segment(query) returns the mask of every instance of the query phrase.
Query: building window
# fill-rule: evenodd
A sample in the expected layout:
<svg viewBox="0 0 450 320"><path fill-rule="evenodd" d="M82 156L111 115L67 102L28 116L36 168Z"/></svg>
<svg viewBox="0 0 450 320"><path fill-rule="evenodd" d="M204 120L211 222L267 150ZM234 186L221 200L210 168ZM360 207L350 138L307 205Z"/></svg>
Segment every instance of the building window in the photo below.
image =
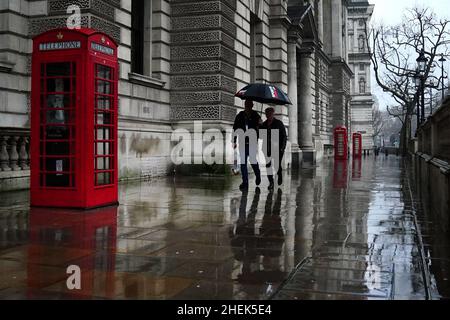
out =
<svg viewBox="0 0 450 320"><path fill-rule="evenodd" d="M364 19L359 19L359 26L361 26L361 27L365 25L365 23Z"/></svg>
<svg viewBox="0 0 450 320"><path fill-rule="evenodd" d="M360 52L364 52L365 50L365 39L364 35L360 35L358 39L358 47Z"/></svg>
<svg viewBox="0 0 450 320"><path fill-rule="evenodd" d="M131 42L131 71L134 73L151 76L151 67L152 61L151 50L152 32L151 27L152 5L151 6L152 0L132 0Z"/></svg>
<svg viewBox="0 0 450 320"><path fill-rule="evenodd" d="M360 78L359 83L359 92L360 94L364 94L366 90L366 82L364 78Z"/></svg>
<svg viewBox="0 0 450 320"><path fill-rule="evenodd" d="M362 63L359 64L359 69L360 71L364 71L365 69L365 65Z"/></svg>

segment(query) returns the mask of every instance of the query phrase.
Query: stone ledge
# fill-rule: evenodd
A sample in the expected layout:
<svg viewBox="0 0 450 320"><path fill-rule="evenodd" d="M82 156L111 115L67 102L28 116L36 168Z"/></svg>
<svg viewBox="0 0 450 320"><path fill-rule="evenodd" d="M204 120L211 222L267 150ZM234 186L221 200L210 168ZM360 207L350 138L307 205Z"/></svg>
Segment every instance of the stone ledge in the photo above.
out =
<svg viewBox="0 0 450 320"><path fill-rule="evenodd" d="M30 170L19 170L17 171L0 171L0 179L21 178L28 177L30 177Z"/></svg>
<svg viewBox="0 0 450 320"><path fill-rule="evenodd" d="M441 173L442 173L447 176L450 175L450 164L447 162L438 158L434 157L431 156L421 152L417 152L416 155L421 158L427 163L430 163L434 166L440 169Z"/></svg>
<svg viewBox="0 0 450 320"><path fill-rule="evenodd" d="M0 192L12 191L29 189L30 183L30 170L21 170L19 171L0 171Z"/></svg>
<svg viewBox="0 0 450 320"><path fill-rule="evenodd" d="M160 89L164 87L166 83L167 82L162 81L158 79L147 76L134 73L130 73L128 74L129 78L129 82L149 87Z"/></svg>

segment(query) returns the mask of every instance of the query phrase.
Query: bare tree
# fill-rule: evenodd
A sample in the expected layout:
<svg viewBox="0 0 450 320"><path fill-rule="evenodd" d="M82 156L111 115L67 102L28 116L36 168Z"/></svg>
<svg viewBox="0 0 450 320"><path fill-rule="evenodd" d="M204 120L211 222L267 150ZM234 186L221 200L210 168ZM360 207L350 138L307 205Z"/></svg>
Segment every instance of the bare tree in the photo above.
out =
<svg viewBox="0 0 450 320"><path fill-rule="evenodd" d="M374 128L373 134L373 138L375 142L376 139L381 133L385 123L384 122L384 118L382 113L379 109L378 106L374 106L373 110L372 108L373 130Z"/></svg>
<svg viewBox="0 0 450 320"><path fill-rule="evenodd" d="M449 27L450 20L440 19L429 9L414 8L407 11L401 24L390 26L379 25L370 31L366 29L366 38L377 84L386 92L390 93L398 104L398 108L388 110L390 114L401 120L403 124L401 139L401 145L403 153L407 152L406 148L411 117L414 113L416 104L419 98L419 91L415 89L416 59L422 50L428 60L424 72L424 80L433 77L433 67L439 54L449 55L450 38Z"/></svg>

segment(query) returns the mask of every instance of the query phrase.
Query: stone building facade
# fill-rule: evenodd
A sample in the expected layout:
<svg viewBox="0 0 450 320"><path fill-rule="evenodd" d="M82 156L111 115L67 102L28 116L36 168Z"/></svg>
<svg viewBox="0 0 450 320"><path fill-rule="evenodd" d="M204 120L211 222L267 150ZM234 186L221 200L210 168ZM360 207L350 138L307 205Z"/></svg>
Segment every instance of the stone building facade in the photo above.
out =
<svg viewBox="0 0 450 320"><path fill-rule="evenodd" d="M30 101L30 76L32 37L49 29L66 26L69 5L77 5L81 10L81 26L97 29L111 35L119 44L119 166L121 179L167 175L174 171L170 156L174 143L170 140L173 130L179 128L192 130L195 120L202 120L202 129L217 128L224 132L231 128L236 113L243 108L243 102L233 95L250 81L272 83L287 91L294 105L276 107L278 117L283 120L289 130L289 151L286 158L286 165L297 166L314 162L332 153L332 129L339 124L351 128L351 85L353 74L349 66L348 16L351 2L343 0L121 0L8 0L0 2L0 167L0 189L27 187ZM255 110L262 112L265 106L256 103ZM231 148L231 136L225 142L225 148Z"/></svg>
<svg viewBox="0 0 450 320"><path fill-rule="evenodd" d="M351 106L352 116L351 121L354 132L361 132L363 139L363 149L372 149L374 145L374 135L372 110L374 105L374 100L371 91L371 61L366 41L366 26L370 26L370 20L374 10L374 6L367 1L355 0L349 1L348 20L349 29L348 33L349 49L349 64L354 74L351 85L352 91L352 97Z"/></svg>

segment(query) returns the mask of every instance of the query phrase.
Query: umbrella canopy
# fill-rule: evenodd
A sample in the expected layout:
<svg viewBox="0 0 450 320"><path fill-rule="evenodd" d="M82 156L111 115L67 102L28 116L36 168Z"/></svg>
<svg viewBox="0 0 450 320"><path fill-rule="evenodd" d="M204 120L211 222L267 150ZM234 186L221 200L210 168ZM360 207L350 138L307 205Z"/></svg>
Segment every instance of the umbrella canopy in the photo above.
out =
<svg viewBox="0 0 450 320"><path fill-rule="evenodd" d="M236 93L235 96L240 98L243 100L249 100L258 102L266 104L272 104L283 105L292 104L287 94L277 87L273 85L269 84L258 83L254 83L246 86Z"/></svg>

